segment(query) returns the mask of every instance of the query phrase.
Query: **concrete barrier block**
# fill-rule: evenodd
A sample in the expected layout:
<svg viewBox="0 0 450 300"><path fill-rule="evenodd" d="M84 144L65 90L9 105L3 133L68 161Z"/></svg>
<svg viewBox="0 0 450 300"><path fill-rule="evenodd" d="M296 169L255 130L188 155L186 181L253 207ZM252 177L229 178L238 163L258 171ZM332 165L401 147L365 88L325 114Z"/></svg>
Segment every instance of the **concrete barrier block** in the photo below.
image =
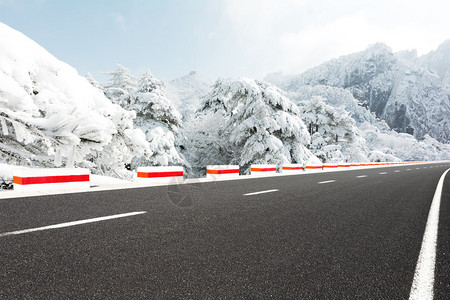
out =
<svg viewBox="0 0 450 300"><path fill-rule="evenodd" d="M239 166L237 165L208 165L207 168L206 174L206 178L223 178L238 177L239 175Z"/></svg>
<svg viewBox="0 0 450 300"><path fill-rule="evenodd" d="M338 168L338 165L340 164L336 163L324 163L323 166L324 169L334 169Z"/></svg>
<svg viewBox="0 0 450 300"><path fill-rule="evenodd" d="M311 172L312 171L322 171L323 169L323 164L307 164L305 167L305 171Z"/></svg>
<svg viewBox="0 0 450 300"><path fill-rule="evenodd" d="M82 168L24 168L22 169L18 169L13 172L13 184L14 190L23 192L34 191L67 190L72 189L90 189L90 170Z"/></svg>
<svg viewBox="0 0 450 300"><path fill-rule="evenodd" d="M276 165L268 164L254 164L256 165L251 165L251 175L262 175L275 174L277 169Z"/></svg>
<svg viewBox="0 0 450 300"><path fill-rule="evenodd" d="M184 168L181 166L152 166L148 167L137 167L137 182L142 183L161 183L182 182L184 179Z"/></svg>
<svg viewBox="0 0 450 300"><path fill-rule="evenodd" d="M299 173L303 171L303 165L299 164L287 164L282 166L282 173L291 174Z"/></svg>
<svg viewBox="0 0 450 300"><path fill-rule="evenodd" d="M347 168L351 166L351 165L350 163L342 162L338 164L338 168Z"/></svg>

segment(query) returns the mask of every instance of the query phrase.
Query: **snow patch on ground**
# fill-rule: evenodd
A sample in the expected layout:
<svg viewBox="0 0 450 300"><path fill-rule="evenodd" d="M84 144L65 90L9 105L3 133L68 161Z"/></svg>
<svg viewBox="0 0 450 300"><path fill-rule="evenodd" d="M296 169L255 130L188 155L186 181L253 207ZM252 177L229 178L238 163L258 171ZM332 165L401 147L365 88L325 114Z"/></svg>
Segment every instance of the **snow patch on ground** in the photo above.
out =
<svg viewBox="0 0 450 300"><path fill-rule="evenodd" d="M108 176L104 176L92 174L90 176L91 186L109 185L120 184L130 183L130 181L120 179Z"/></svg>

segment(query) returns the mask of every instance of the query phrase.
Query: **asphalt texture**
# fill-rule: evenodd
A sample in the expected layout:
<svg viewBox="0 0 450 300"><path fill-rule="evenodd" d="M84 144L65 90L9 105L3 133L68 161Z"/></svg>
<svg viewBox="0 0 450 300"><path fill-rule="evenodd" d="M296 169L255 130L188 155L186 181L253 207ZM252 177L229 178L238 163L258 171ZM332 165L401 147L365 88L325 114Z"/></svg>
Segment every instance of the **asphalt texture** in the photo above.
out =
<svg viewBox="0 0 450 300"><path fill-rule="evenodd" d="M0 234L25 229L137 211L147 211L145 214L70 227L0 237L0 299L408 299L430 206L439 178L450 167L448 163L410 165L349 171L286 176L133 189L0 200ZM443 187L438 238L435 289L435 299L450 299L449 219L450 173ZM273 189L277 192L247 196L243 194Z"/></svg>

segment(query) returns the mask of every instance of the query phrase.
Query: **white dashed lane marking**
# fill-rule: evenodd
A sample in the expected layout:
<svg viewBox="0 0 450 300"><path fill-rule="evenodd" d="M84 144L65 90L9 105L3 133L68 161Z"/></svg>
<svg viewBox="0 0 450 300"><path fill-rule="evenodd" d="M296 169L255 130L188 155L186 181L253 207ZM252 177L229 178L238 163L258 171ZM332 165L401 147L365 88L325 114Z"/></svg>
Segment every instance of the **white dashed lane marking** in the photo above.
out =
<svg viewBox="0 0 450 300"><path fill-rule="evenodd" d="M275 192L280 191L277 189L273 189L271 190L266 190L262 191L254 192L243 194L244 196L248 196L261 194Z"/></svg>
<svg viewBox="0 0 450 300"><path fill-rule="evenodd" d="M74 226L79 225L96 222L104 221L119 218L123 218L146 213L146 211L138 211L140 212L135 212L120 214L101 217L95 218L63 223L35 228L26 229L12 232L0 233L0 237L4 237L14 235L18 235L28 233L53 229L57 229L61 228Z"/></svg>
<svg viewBox="0 0 450 300"><path fill-rule="evenodd" d="M382 172L378 174L383 175L387 174L387 172L386 172Z"/></svg>
<svg viewBox="0 0 450 300"><path fill-rule="evenodd" d="M330 180L326 181L318 182L318 184L322 184L331 183L335 182L337 180Z"/></svg>
<svg viewBox="0 0 450 300"><path fill-rule="evenodd" d="M364 178L368 176L366 175L359 175L361 176L356 176L356 178Z"/></svg>

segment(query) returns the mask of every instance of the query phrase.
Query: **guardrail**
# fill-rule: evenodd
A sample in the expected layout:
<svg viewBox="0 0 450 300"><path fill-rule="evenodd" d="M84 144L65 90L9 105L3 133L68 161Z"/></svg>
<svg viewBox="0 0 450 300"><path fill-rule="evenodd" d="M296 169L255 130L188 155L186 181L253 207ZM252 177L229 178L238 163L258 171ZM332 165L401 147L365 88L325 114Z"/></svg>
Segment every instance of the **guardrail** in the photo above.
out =
<svg viewBox="0 0 450 300"><path fill-rule="evenodd" d="M21 168L13 172L13 182L14 190L19 191L39 191L56 190L79 189L88 189L90 186L90 170L81 168L54 168L50 169L28 168ZM405 165L423 163L434 163L432 162L345 162L338 163L308 164L287 164L280 166L273 164L255 164L250 166L251 175L266 176L270 176L276 174L278 169L283 174L295 174L321 172L329 170L348 170L363 167ZM150 166L148 167L138 167L136 171L136 181L139 183L169 183L182 182L186 179L183 166ZM223 178L235 178L239 177L239 165L208 165L206 168L206 178L216 179Z"/></svg>

